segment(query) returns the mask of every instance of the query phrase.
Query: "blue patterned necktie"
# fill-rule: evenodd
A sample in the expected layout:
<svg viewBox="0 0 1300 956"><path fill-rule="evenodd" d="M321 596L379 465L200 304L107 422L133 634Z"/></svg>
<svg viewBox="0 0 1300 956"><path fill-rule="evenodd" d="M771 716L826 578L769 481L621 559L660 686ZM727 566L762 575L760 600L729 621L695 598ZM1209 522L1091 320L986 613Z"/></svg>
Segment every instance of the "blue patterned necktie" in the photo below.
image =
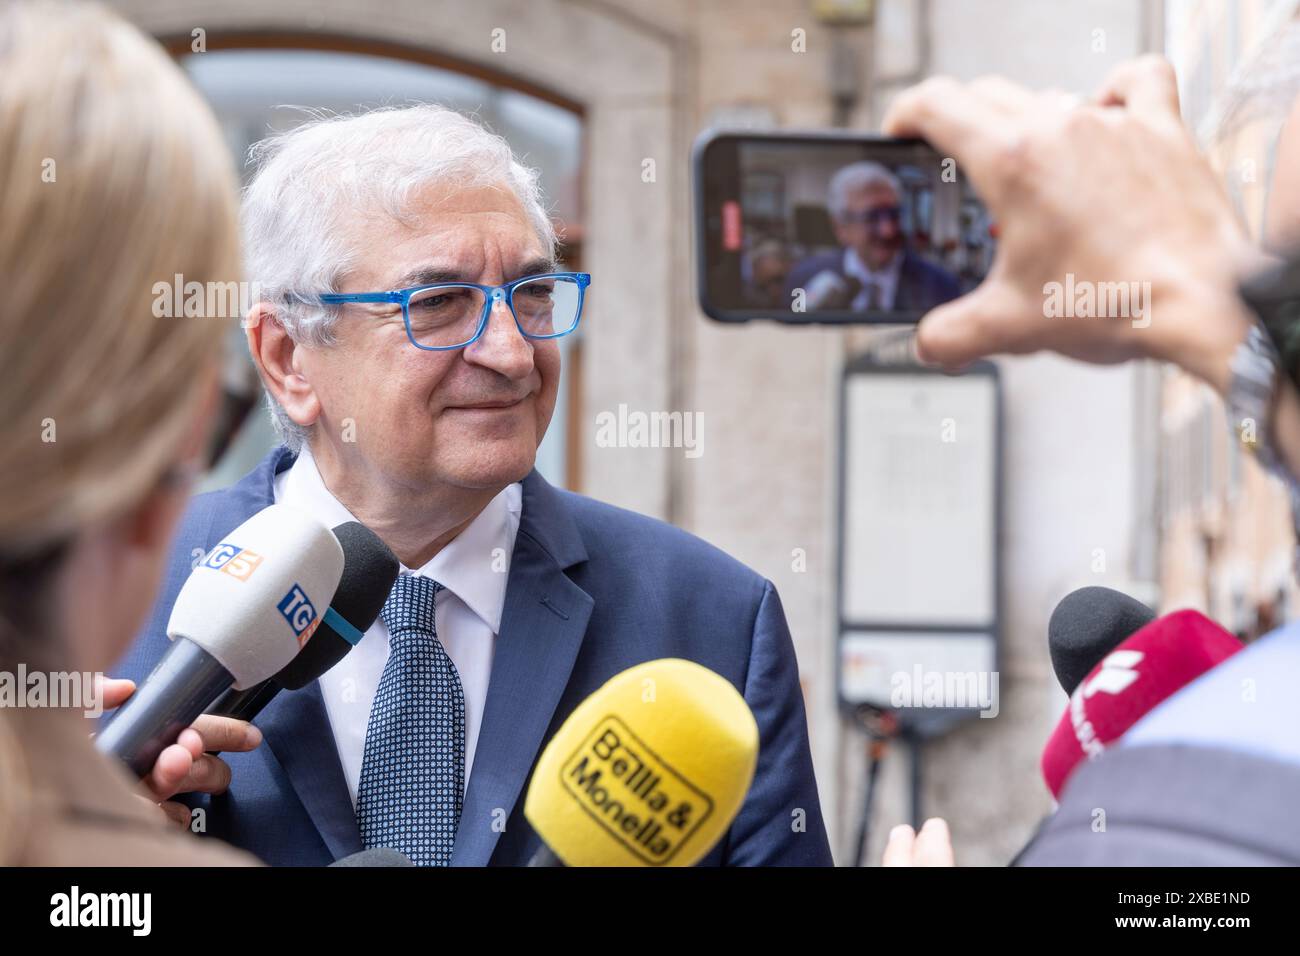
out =
<svg viewBox="0 0 1300 956"><path fill-rule="evenodd" d="M416 865L449 865L463 803L465 760L465 706L463 690L456 668L437 637L435 621L436 595L444 588L430 578L400 574L380 614L390 634L390 655L382 674L368 722L357 800L357 814L363 848L388 847L406 854Z"/></svg>

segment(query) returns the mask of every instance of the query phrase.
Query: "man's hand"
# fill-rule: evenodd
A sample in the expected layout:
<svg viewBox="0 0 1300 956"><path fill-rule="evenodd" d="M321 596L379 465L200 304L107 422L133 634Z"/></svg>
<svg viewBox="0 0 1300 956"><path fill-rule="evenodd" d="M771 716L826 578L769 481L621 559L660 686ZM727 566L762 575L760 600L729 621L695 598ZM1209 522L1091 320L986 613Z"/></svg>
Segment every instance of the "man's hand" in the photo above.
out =
<svg viewBox="0 0 1300 956"><path fill-rule="evenodd" d="M144 791L141 797L158 806L167 817L181 827L189 829L190 809L169 799L176 794L195 792L217 794L225 792L231 780L231 770L224 761L204 751L245 752L255 749L263 739L260 731L249 722L204 714L180 734L178 740L161 752L151 772L140 781ZM101 691L105 709L115 708L127 700L136 687L133 681L121 679L105 679Z"/></svg>
<svg viewBox="0 0 1300 956"><path fill-rule="evenodd" d="M955 863L949 830L945 820L936 817L926 821L919 834L914 833L913 828L903 823L891 830L889 840L883 854L882 867L955 867Z"/></svg>
<svg viewBox="0 0 1300 956"><path fill-rule="evenodd" d="M900 94L886 116L883 129L892 136L922 136L942 154L955 158L999 224L999 244L991 273L974 292L930 312L919 326L917 344L921 359L955 369L989 354L1050 350L1097 364L1146 357L1174 362L1223 391L1230 380L1229 361L1250 320L1235 295L1237 277L1256 257L1213 173L1182 124L1173 67L1159 57L1145 57L1118 67L1092 102L1082 103L1061 92L1034 93L995 77L962 84L948 78L933 78ZM1103 283L1125 283L1130 290L1150 290L1140 317L1130 300L1128 314L1093 318L1047 317L1045 285L1066 283L1069 274L1076 289L1087 283L1104 292Z"/></svg>

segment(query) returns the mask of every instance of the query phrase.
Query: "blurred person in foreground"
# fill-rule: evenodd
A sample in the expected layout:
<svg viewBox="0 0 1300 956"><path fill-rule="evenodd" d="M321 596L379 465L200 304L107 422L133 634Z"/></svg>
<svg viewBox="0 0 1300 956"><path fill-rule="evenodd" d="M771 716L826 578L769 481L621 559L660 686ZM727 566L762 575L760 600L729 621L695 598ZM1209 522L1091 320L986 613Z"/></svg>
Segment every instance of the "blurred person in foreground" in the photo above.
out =
<svg viewBox="0 0 1300 956"><path fill-rule="evenodd" d="M1089 103L1057 92L1034 93L995 77L966 84L934 78L901 94L883 123L888 135L922 137L961 164L1001 227L994 269L978 289L927 314L916 332L920 359L954 370L991 354L1051 351L1100 365L1144 358L1171 362L1206 382L1225 399L1232 423L1258 425L1242 443L1294 489L1300 472L1300 401L1239 287L1275 263L1251 243L1216 178L1181 121L1175 76L1167 62L1151 56L1120 66ZM1300 863L1300 829L1294 826L1292 806L1300 791L1300 698L1292 685L1300 675L1300 625L1287 626L1260 639L1161 704L1130 730L1122 742L1075 772L1056 811L1016 861L1021 865L1222 865ZM1079 320L1045 317L1045 292L1069 273L1079 282L1150 282L1149 323L1116 317ZM1297 194L1295 168L1300 135L1294 116L1279 146L1270 239L1294 240L1300 208L1278 208ZM884 856L885 865L953 865L946 827L927 825L920 834L896 827ZM1105 826L1097 827L1097 808L1105 808Z"/></svg>
<svg viewBox="0 0 1300 956"><path fill-rule="evenodd" d="M0 863L7 865L227 865L256 863L244 853L182 833L156 805L181 789L221 789L219 766L203 750L254 745L247 726L231 721L195 726L161 756L142 792L124 769L94 751L86 709L120 704L133 689L129 681L96 682L88 700L16 699L32 687L19 675L41 674L53 689L61 674L96 676L122 654L154 598L175 523L185 507L214 409L222 324L203 318L158 319L153 315L154 284L180 274L194 281L234 281L239 275L235 178L214 119L161 48L99 6L62 3L0 4L0 327L0 670L10 690L0 707Z"/></svg>

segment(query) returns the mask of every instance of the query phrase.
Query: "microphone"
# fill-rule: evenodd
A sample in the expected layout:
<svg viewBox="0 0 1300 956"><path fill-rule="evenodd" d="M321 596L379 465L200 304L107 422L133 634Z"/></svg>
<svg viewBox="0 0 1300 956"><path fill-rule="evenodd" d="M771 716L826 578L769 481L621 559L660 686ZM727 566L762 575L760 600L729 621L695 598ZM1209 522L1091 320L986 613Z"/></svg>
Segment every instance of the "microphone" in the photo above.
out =
<svg viewBox="0 0 1300 956"><path fill-rule="evenodd" d="M737 813L753 779L759 741L757 724L744 699L726 679L690 660L663 659L636 665L611 678L573 711L545 748L534 769L524 805L525 817L545 842L529 866L693 866L720 840Z"/></svg>
<svg viewBox="0 0 1300 956"><path fill-rule="evenodd" d="M831 269L825 269L815 275L805 284L805 303L808 310L821 310L848 309L861 289L861 284L854 278L840 275Z"/></svg>
<svg viewBox="0 0 1300 956"><path fill-rule="evenodd" d="M1106 587L1090 586L1075 590L1062 599L1053 612L1048 625L1048 646L1053 668L1060 684L1067 694L1071 694L1102 658L1125 639L1157 618L1154 611L1127 595Z"/></svg>
<svg viewBox="0 0 1300 956"><path fill-rule="evenodd" d="M1101 754L1160 703L1244 647L1236 637L1197 611L1184 609L1156 619L1126 639L1104 656L1074 689L1066 709L1044 749L1041 761L1042 776L1054 797L1058 797L1076 766Z"/></svg>
<svg viewBox="0 0 1300 956"><path fill-rule="evenodd" d="M298 690L316 680L340 661L365 634L379 614L392 589L400 569L398 559L375 533L359 522L351 521L332 529L343 550L343 570L337 590L318 627L302 651L273 677L243 690L230 689L205 712L250 721L283 689Z"/></svg>
<svg viewBox="0 0 1300 956"><path fill-rule="evenodd" d="M158 756L223 690L253 686L286 667L321 621L317 609L327 607L343 570L343 549L332 533L307 513L282 505L271 505L256 514L226 536L193 571L176 598L166 630L172 644L143 683L95 738L98 751L119 758L140 777L149 772Z"/></svg>

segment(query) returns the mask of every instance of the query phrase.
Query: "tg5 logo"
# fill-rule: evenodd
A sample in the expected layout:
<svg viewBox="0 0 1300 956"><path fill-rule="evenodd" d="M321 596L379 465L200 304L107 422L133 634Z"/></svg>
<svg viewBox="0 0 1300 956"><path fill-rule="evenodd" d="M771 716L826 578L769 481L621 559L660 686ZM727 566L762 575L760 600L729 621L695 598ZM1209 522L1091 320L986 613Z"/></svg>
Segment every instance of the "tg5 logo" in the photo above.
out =
<svg viewBox="0 0 1300 956"><path fill-rule="evenodd" d="M241 581L247 580L263 560L261 555L241 548L229 542L224 542L214 547L201 566L221 571Z"/></svg>
<svg viewBox="0 0 1300 956"><path fill-rule="evenodd" d="M310 638L319 623L314 607L301 587L295 584L279 603L277 608L297 635L300 648Z"/></svg>

